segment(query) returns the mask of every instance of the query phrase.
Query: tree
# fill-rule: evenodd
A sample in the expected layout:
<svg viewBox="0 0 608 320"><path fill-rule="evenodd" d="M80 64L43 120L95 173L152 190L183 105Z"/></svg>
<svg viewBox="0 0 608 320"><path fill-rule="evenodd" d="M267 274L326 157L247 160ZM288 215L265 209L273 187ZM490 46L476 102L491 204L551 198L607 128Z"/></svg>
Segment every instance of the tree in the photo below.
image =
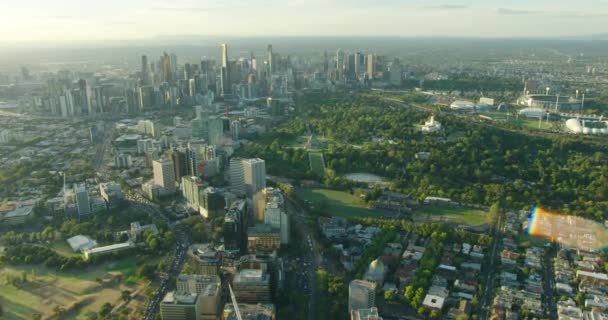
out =
<svg viewBox="0 0 608 320"><path fill-rule="evenodd" d="M21 282L23 283L27 282L27 272L25 271L21 271L20 276Z"/></svg>
<svg viewBox="0 0 608 320"><path fill-rule="evenodd" d="M391 290L384 292L384 299L387 301L393 301L395 297L395 292Z"/></svg>
<svg viewBox="0 0 608 320"><path fill-rule="evenodd" d="M125 303L130 301L131 297L131 291L127 290L123 290L121 293L121 297L122 299Z"/></svg>
<svg viewBox="0 0 608 320"><path fill-rule="evenodd" d="M417 310L418 315L423 316L425 315L426 311L426 309L425 308L421 306L421 308L420 306Z"/></svg>
<svg viewBox="0 0 608 320"><path fill-rule="evenodd" d="M103 304L99 312L99 315L102 317L106 317L110 314L112 310L112 306L111 304L106 302L106 303Z"/></svg>
<svg viewBox="0 0 608 320"><path fill-rule="evenodd" d="M456 319L457 320L467 320L469 319L468 315L464 314L461 314L457 316Z"/></svg>
<svg viewBox="0 0 608 320"><path fill-rule="evenodd" d="M430 313L431 320L432 319L439 319L440 315L441 315L439 311L435 309L433 309Z"/></svg>
<svg viewBox="0 0 608 320"><path fill-rule="evenodd" d="M585 297L583 292L579 291L575 296L574 300L575 300L578 306L582 308L584 305L584 303Z"/></svg>

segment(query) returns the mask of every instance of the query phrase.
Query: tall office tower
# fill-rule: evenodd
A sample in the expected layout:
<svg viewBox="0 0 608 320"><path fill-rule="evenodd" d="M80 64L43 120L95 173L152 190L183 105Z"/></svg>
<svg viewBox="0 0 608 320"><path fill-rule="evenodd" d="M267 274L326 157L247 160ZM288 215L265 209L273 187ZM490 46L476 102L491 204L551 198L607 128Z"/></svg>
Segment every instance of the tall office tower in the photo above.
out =
<svg viewBox="0 0 608 320"><path fill-rule="evenodd" d="M230 129L231 137L234 142L237 142L239 139L241 127L241 124L239 120L233 120L230 124Z"/></svg>
<svg viewBox="0 0 608 320"><path fill-rule="evenodd" d="M336 52L335 69L336 67L336 76L337 80L341 80L343 76L344 58L344 53L340 50L342 49L338 49Z"/></svg>
<svg viewBox="0 0 608 320"><path fill-rule="evenodd" d="M139 88L139 99L140 97L139 105L139 109L142 110L146 110L154 107L155 105L155 96L154 87L152 86L143 86Z"/></svg>
<svg viewBox="0 0 608 320"><path fill-rule="evenodd" d="M81 79L78 81L80 92L81 101L80 99L81 105L82 113L86 113L90 115L94 113L91 103L90 92L90 88L87 83L88 82L84 79Z"/></svg>
<svg viewBox="0 0 608 320"><path fill-rule="evenodd" d="M164 52L160 59L159 65L160 73L160 82L164 82L171 83L173 78L172 75L172 70L171 59L169 55L165 52Z"/></svg>
<svg viewBox="0 0 608 320"><path fill-rule="evenodd" d="M348 54L346 64L346 78L349 79L355 79L356 58L355 54L350 53L352 54Z"/></svg>
<svg viewBox="0 0 608 320"><path fill-rule="evenodd" d="M74 190L78 212L79 216L87 215L91 213L91 209L90 204L88 192L85 184L80 184L75 186L75 190Z"/></svg>
<svg viewBox="0 0 608 320"><path fill-rule="evenodd" d="M178 58L176 54L172 53L171 52L170 57L171 71L174 79L177 74L178 66Z"/></svg>
<svg viewBox="0 0 608 320"><path fill-rule="evenodd" d="M398 60L396 58L395 60L391 65L389 70L390 76L390 83L397 86L402 84L402 67Z"/></svg>
<svg viewBox="0 0 608 320"><path fill-rule="evenodd" d="M126 112L130 114L137 112L140 108L140 91L137 89L126 89L125 92L126 108L127 108Z"/></svg>
<svg viewBox="0 0 608 320"><path fill-rule="evenodd" d="M363 67L363 53L359 52L356 52L355 55L355 61L354 70L355 76L358 80L363 72L364 72Z"/></svg>
<svg viewBox="0 0 608 320"><path fill-rule="evenodd" d="M224 196L220 193L218 189L212 187L208 187L201 192L199 196L200 202L200 207L198 208L201 215L206 218L214 218L223 213L225 208L226 204Z"/></svg>
<svg viewBox="0 0 608 320"><path fill-rule="evenodd" d="M275 71L276 66L275 65L274 57L273 52L272 45L269 44L267 48L268 60L268 68L269 76L271 76Z"/></svg>
<svg viewBox="0 0 608 320"><path fill-rule="evenodd" d="M94 88L95 102L95 112L98 113L102 113L106 111L105 99L104 94L104 87L99 86Z"/></svg>
<svg viewBox="0 0 608 320"><path fill-rule="evenodd" d="M66 117L74 115L74 103L72 94L70 90L64 90L63 96L62 94L59 99L60 103L60 108L62 116L62 117Z"/></svg>
<svg viewBox="0 0 608 320"><path fill-rule="evenodd" d="M181 181L181 177L185 177L188 173L187 150L180 148L176 148L171 151L171 159L174 164L174 169L175 181L177 182Z"/></svg>
<svg viewBox="0 0 608 320"><path fill-rule="evenodd" d="M150 71L150 66L148 62L148 58L147 55L142 55L141 60L141 76L142 84L145 85L152 85L152 77Z"/></svg>
<svg viewBox="0 0 608 320"><path fill-rule="evenodd" d="M264 223L269 225L275 228L280 230L280 234L281 244L289 244L290 232L290 228L289 217L284 210L281 203L275 199L271 199L266 205L264 216Z"/></svg>
<svg viewBox="0 0 608 320"><path fill-rule="evenodd" d="M181 181L182 195L186 200L189 206L199 212L200 202L200 197L199 195L202 190L203 192L203 187L204 187L202 179L196 176L184 176Z"/></svg>
<svg viewBox="0 0 608 320"><path fill-rule="evenodd" d="M176 189L175 184L174 165L172 160L154 160L153 164L154 184L161 186L164 194L170 194L175 193Z"/></svg>
<svg viewBox="0 0 608 320"><path fill-rule="evenodd" d="M349 287L349 297L348 302L349 312L353 310L366 309L371 308L375 306L375 294L376 284L369 281L356 279L350 282Z"/></svg>
<svg viewBox="0 0 608 320"><path fill-rule="evenodd" d="M328 74L329 68L329 59L327 51L324 51L323 60L324 58L323 69L324 73L327 77Z"/></svg>
<svg viewBox="0 0 608 320"><path fill-rule="evenodd" d="M266 174L265 161L261 159L257 158L251 159L244 159L242 164L243 172L243 179L245 186L245 190L248 195L251 195L260 190L266 187Z"/></svg>
<svg viewBox="0 0 608 320"><path fill-rule="evenodd" d="M221 44L222 52L222 61L220 77L220 95L223 96L231 93L231 88L230 73L231 75L230 65L228 59L228 44Z"/></svg>
<svg viewBox="0 0 608 320"><path fill-rule="evenodd" d="M187 96L192 97L197 93L196 90L196 84L195 79L191 78L193 79L184 80L187 81Z"/></svg>
<svg viewBox="0 0 608 320"><path fill-rule="evenodd" d="M225 215L223 226L223 234L225 250L228 251L233 251L240 250L244 247L243 244L243 232L241 220L242 218L239 211L230 209Z"/></svg>
<svg viewBox="0 0 608 320"><path fill-rule="evenodd" d="M232 189L244 193L246 192L245 188L245 184L243 168L243 159L239 158L232 158L230 161L230 181Z"/></svg>
<svg viewBox="0 0 608 320"><path fill-rule="evenodd" d="M367 57L367 67L366 65L367 71L367 78L368 80L372 80L374 78L375 68L375 56L372 54L368 54Z"/></svg>
<svg viewBox="0 0 608 320"><path fill-rule="evenodd" d="M222 144L223 136L223 119L219 117L213 117L209 119L209 135L208 133L209 141L208 139L209 144L216 146L218 146Z"/></svg>

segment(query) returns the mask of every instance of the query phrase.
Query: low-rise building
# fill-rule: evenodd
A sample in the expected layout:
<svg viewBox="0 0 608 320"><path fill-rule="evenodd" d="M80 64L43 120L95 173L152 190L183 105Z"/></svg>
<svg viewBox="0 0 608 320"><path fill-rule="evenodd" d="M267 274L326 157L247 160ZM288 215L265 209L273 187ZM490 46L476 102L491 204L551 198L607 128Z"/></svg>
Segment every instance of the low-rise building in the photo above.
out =
<svg viewBox="0 0 608 320"><path fill-rule="evenodd" d="M92 257L107 254L121 251L129 249L134 247L134 243L129 241L124 243L119 243L106 246L99 247L93 248L86 250L84 250L85 259L89 259Z"/></svg>
<svg viewBox="0 0 608 320"><path fill-rule="evenodd" d="M163 320L200 320L200 305L197 294L170 292L168 292L160 303L160 314Z"/></svg>
<svg viewBox="0 0 608 320"><path fill-rule="evenodd" d="M232 284L234 293L238 302L248 303L270 302L270 290L269 283L270 285L269 275L262 270L244 269L239 271L239 272L235 277Z"/></svg>
<svg viewBox="0 0 608 320"><path fill-rule="evenodd" d="M281 244L280 229L274 228L272 226L263 224L258 224L254 226L247 229L247 247L250 252L271 252L279 250Z"/></svg>

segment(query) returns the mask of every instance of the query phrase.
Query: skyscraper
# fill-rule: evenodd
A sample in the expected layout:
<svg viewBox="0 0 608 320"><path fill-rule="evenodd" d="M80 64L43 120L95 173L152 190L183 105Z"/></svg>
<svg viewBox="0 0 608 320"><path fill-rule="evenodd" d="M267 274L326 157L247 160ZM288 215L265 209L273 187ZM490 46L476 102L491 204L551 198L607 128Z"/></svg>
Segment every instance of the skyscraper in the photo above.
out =
<svg viewBox="0 0 608 320"><path fill-rule="evenodd" d="M164 194L170 194L175 193L176 189L175 184L174 168L174 164L172 160L154 160L153 164L154 184L161 186Z"/></svg>
<svg viewBox="0 0 608 320"><path fill-rule="evenodd" d="M145 85L152 85L152 80L150 72L150 66L148 62L148 58L147 55L142 55L141 60L141 76L142 84Z"/></svg>
<svg viewBox="0 0 608 320"><path fill-rule="evenodd" d="M222 61L220 77L220 95L223 96L231 93L230 69L230 65L228 59L228 44L221 44L222 52Z"/></svg>
<svg viewBox="0 0 608 320"><path fill-rule="evenodd" d="M272 45L269 44L267 48L268 53L268 66L269 76L270 76L274 73L275 69L274 57L273 52Z"/></svg>
<svg viewBox="0 0 608 320"><path fill-rule="evenodd" d="M90 88L87 83L88 82L84 79L83 79L78 80L78 81L80 93L80 100L82 113L92 114L94 113L91 105L91 99Z"/></svg>
<svg viewBox="0 0 608 320"><path fill-rule="evenodd" d="M213 117L209 119L209 131L208 136L209 140L209 144L216 146L217 146L222 144L223 136L223 119L219 117Z"/></svg>
<svg viewBox="0 0 608 320"><path fill-rule="evenodd" d="M188 172L187 167L188 169L187 156L187 150L181 149L175 149L171 151L171 159L174 164L174 173L176 182L181 181L181 177L186 176Z"/></svg>
<svg viewBox="0 0 608 320"><path fill-rule="evenodd" d="M244 181L246 192L249 196L256 192L266 187L266 176L265 161L258 158L252 159L244 159L242 164Z"/></svg>
<svg viewBox="0 0 608 320"><path fill-rule="evenodd" d="M245 185L243 167L243 159L239 158L232 158L230 161L230 165L229 169L230 175L230 181L232 189L239 191L243 193L245 192Z"/></svg>
<svg viewBox="0 0 608 320"><path fill-rule="evenodd" d="M160 59L160 63L159 61L160 67L160 81L162 82L166 82L170 83L172 80L171 59L168 54L164 52Z"/></svg>
<svg viewBox="0 0 608 320"><path fill-rule="evenodd" d="M343 76L344 62L344 54L341 49L337 49L336 54L336 61L335 65L336 69L336 79L338 80L342 80Z"/></svg>
<svg viewBox="0 0 608 320"><path fill-rule="evenodd" d="M368 54L367 59L367 78L368 80L372 80L374 76L375 70L375 56L372 54Z"/></svg>
<svg viewBox="0 0 608 320"><path fill-rule="evenodd" d="M89 197L87 189L85 184L80 184L76 186L74 191L75 193L76 202L78 210L78 216L87 215L91 213L91 211Z"/></svg>

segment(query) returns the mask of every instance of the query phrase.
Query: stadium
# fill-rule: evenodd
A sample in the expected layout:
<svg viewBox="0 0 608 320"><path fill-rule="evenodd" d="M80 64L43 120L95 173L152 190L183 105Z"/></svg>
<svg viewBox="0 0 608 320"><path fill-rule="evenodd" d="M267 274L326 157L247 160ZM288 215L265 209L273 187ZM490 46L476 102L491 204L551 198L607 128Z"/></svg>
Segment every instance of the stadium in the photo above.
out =
<svg viewBox="0 0 608 320"><path fill-rule="evenodd" d="M576 110L582 106L582 100L571 97L565 96L548 95L536 94L528 94L521 96L518 100L518 105L526 107L531 108L554 109L555 111L570 110Z"/></svg>
<svg viewBox="0 0 608 320"><path fill-rule="evenodd" d="M566 121L565 125L567 130L572 133L579 134L608 134L608 121L586 121L578 119L573 118Z"/></svg>

